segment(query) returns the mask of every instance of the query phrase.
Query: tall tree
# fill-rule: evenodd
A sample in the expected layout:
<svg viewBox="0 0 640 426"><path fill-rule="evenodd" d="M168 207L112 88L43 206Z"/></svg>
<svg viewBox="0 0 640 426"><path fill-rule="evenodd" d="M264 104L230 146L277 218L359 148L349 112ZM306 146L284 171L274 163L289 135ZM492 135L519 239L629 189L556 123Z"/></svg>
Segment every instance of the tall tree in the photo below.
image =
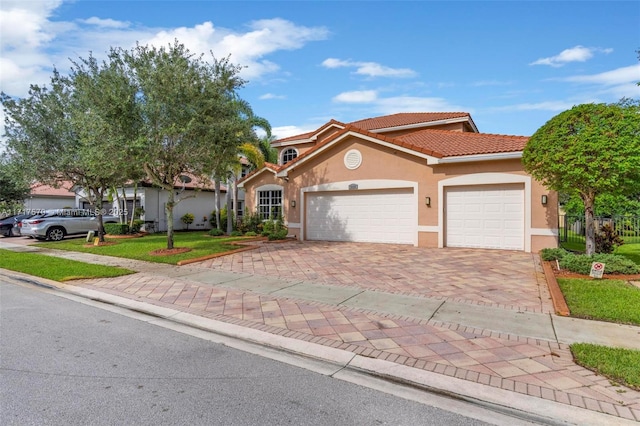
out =
<svg viewBox="0 0 640 426"><path fill-rule="evenodd" d="M8 215L15 214L24 209L24 201L27 197L30 191L29 181L25 177L20 168L15 162L12 162L10 157L6 153L0 157L0 217L4 217Z"/></svg>
<svg viewBox="0 0 640 426"><path fill-rule="evenodd" d="M135 87L129 83L121 63L111 61L99 63L91 56L72 61L73 65L69 76L62 76L55 69L49 87L32 86L27 97L15 100L2 93L2 103L6 114L5 127L8 150L30 175L30 179L56 186L67 180L75 186L83 188L90 203L97 213L99 222L99 238L104 241L104 229L102 225L102 202L106 192L112 186L121 184L127 177L128 165L132 164L128 144L136 130Z"/></svg>
<svg viewBox="0 0 640 426"><path fill-rule="evenodd" d="M568 194L577 194L584 204L586 236L586 253L590 255L595 252L594 201L599 194L622 195L637 192L640 187L640 103L636 101L624 100L617 104L583 104L561 113L551 119L533 134L527 143L522 158L526 171L549 188Z"/></svg>
<svg viewBox="0 0 640 426"><path fill-rule="evenodd" d="M165 210L167 219L167 249L174 249L174 236L173 213L175 206L185 198L176 198L175 186L180 184L181 176L195 176L199 182L210 182L209 176L237 152L237 148L246 135L246 127L238 116L235 104L238 98L236 92L245 83L238 75L240 67L230 63L228 58L220 60L213 57L211 62L204 61L202 56L195 56L176 40L172 45L159 48L139 45L130 51L118 50L118 57L129 66L131 79L137 86L138 92L137 99L142 116L143 124L140 140L145 152L144 169L149 179L157 186L167 191L168 197Z"/></svg>

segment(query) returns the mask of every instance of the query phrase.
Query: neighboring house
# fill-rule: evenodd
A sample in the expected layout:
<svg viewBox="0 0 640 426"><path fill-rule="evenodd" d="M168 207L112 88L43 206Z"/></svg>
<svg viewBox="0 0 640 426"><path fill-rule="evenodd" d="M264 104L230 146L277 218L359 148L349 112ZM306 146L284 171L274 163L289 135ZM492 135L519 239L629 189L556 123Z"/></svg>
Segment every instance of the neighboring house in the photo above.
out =
<svg viewBox="0 0 640 426"><path fill-rule="evenodd" d="M346 124L333 120L313 132L274 141L273 146L279 150L280 165L268 164L244 178L239 185L246 190L246 211L260 211L264 218L282 213L291 235L301 240L323 240L409 244L424 247L478 247L536 252L545 247L557 247L557 195L545 188L524 171L521 158L528 137L479 133L470 115L461 113L402 113L361 120Z"/></svg>
<svg viewBox="0 0 640 426"><path fill-rule="evenodd" d="M126 207L122 188L117 189L119 200L114 196L114 201L103 200L103 207L108 214L123 215L125 211L129 219L137 207L145 209L141 219L145 221L145 229L159 232L163 232L167 230L166 204L168 200L168 192L152 185L147 182L140 182L135 192L135 205L134 201L134 185L124 187L126 198ZM183 199L174 207L173 216L173 225L175 230L180 230L186 228L180 219L184 214L189 213L193 214L195 219L188 229L211 229L210 219L215 207L215 193L213 187L213 182L199 183L195 178L188 182L177 182L174 187L176 200ZM79 189L77 197L78 205L82 208L91 208L83 191ZM224 208L225 204L227 187L222 184L221 191L221 208Z"/></svg>
<svg viewBox="0 0 640 426"><path fill-rule="evenodd" d="M30 193L24 202L25 211L30 212L36 212L49 209L71 208L78 207L76 200L76 195L72 189L72 185L68 182L62 182L60 186L57 188L39 183L32 185Z"/></svg>

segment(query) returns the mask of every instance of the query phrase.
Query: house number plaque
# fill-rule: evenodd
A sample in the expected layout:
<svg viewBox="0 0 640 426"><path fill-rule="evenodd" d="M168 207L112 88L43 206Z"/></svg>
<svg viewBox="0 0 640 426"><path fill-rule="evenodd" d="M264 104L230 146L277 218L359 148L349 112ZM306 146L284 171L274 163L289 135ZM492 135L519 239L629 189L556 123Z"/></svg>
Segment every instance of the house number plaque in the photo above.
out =
<svg viewBox="0 0 640 426"><path fill-rule="evenodd" d="M358 184L357 184L353 183L355 184L350 184L348 187L349 190L357 190L358 188Z"/></svg>

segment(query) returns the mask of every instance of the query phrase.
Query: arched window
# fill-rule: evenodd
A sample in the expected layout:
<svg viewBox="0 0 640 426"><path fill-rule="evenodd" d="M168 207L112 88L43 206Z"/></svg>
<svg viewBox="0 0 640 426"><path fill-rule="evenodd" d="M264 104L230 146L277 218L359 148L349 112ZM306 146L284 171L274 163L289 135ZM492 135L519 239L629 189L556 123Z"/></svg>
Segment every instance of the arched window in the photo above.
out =
<svg viewBox="0 0 640 426"><path fill-rule="evenodd" d="M288 148L282 152L282 164L286 164L294 159L298 156L298 151L294 148Z"/></svg>

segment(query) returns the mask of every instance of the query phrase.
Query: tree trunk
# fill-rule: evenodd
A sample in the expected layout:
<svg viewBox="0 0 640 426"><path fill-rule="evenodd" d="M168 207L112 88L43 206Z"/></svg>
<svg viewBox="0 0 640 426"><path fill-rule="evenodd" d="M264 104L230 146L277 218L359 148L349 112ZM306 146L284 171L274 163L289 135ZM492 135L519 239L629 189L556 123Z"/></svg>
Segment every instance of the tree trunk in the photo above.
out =
<svg viewBox="0 0 640 426"><path fill-rule="evenodd" d="M98 224L98 234L99 242L105 242L104 234L105 235L103 216L103 195L101 191L93 189L96 209L96 213Z"/></svg>
<svg viewBox="0 0 640 426"><path fill-rule="evenodd" d="M168 199L165 209L167 218L167 249L174 249L174 237L173 214L173 209L175 205L175 195L172 188L169 192Z"/></svg>
<svg viewBox="0 0 640 426"><path fill-rule="evenodd" d="M593 255L595 252L595 231L594 210L594 206L595 194L589 194L585 196L584 195L583 199L585 210L585 229L586 251L586 255Z"/></svg>
<svg viewBox="0 0 640 426"><path fill-rule="evenodd" d="M231 193L228 182L227 184L226 200L227 214L227 232L226 230L227 236L231 234L233 230L233 212L230 208L231 202Z"/></svg>
<svg viewBox="0 0 640 426"><path fill-rule="evenodd" d="M132 207L133 211L131 213L131 217L129 225L130 230L133 229L133 224L135 217L136 204L137 196L137 182L134 182L133 193L133 203Z"/></svg>
<svg viewBox="0 0 640 426"><path fill-rule="evenodd" d="M216 228L221 230L222 228L220 214L221 207L220 204L220 189L221 185L220 180L218 177L214 178L215 192L215 198L214 202L215 204L214 208L215 216L215 222Z"/></svg>
<svg viewBox="0 0 640 426"><path fill-rule="evenodd" d="M238 176L234 174L233 178L232 176L233 182L233 186L232 184L233 190L232 194L233 198L233 219L235 223L236 227L238 224L238 188L237 184L238 180Z"/></svg>

